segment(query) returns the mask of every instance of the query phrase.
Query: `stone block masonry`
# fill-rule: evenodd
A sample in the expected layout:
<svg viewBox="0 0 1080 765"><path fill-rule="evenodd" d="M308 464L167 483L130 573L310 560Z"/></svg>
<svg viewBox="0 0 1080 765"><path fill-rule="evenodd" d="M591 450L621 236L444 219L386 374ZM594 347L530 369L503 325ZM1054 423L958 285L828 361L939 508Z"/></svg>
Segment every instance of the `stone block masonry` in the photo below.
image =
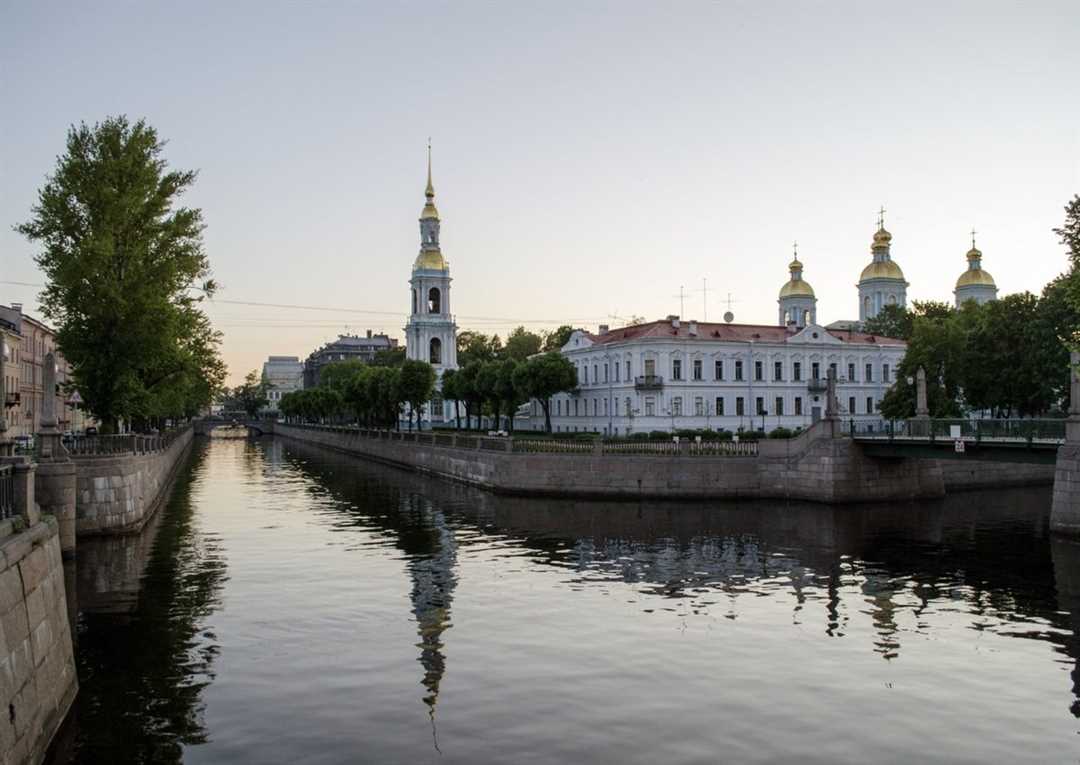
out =
<svg viewBox="0 0 1080 765"><path fill-rule="evenodd" d="M193 436L190 428L162 450L146 453L128 453L113 455L77 455L72 458L76 468L76 496L75 531L78 536L95 534L128 533L140 530L167 495L174 476L191 446Z"/></svg>
<svg viewBox="0 0 1080 765"><path fill-rule="evenodd" d="M941 467L934 460L876 460L865 457L856 443L836 436L830 423L824 422L795 439L760 442L758 456L674 456L521 453L499 450L437 445L407 438L373 438L350 429L290 426L278 423L274 430L277 435L487 488L498 493L541 496L566 496L628 499L647 498L688 499L745 498L786 498L825 502L885 501L944 496L945 489Z"/></svg>
<svg viewBox="0 0 1080 765"><path fill-rule="evenodd" d="M53 736L63 721L76 695L77 681L67 609L58 523L51 515L27 529L0 541L0 765L18 765L41 762Z"/></svg>

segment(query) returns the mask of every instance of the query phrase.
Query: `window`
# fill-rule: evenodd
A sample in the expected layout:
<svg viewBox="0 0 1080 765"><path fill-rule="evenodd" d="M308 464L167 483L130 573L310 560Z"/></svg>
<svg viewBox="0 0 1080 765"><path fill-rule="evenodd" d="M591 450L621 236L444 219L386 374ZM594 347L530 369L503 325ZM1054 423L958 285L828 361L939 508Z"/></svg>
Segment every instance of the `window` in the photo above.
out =
<svg viewBox="0 0 1080 765"><path fill-rule="evenodd" d="M557 416L561 416L562 412L562 405L561 407L562 401L560 400L556 400L556 414Z"/></svg>
<svg viewBox="0 0 1080 765"><path fill-rule="evenodd" d="M617 362L613 365L615 378L615 382L620 382L620 368Z"/></svg>
<svg viewBox="0 0 1080 765"><path fill-rule="evenodd" d="M701 359L696 359L692 361L692 374L694 380L703 380L703 363Z"/></svg>
<svg viewBox="0 0 1080 765"><path fill-rule="evenodd" d="M855 363L848 363L848 382L856 382L855 367Z"/></svg>
<svg viewBox="0 0 1080 765"><path fill-rule="evenodd" d="M579 399L574 399L574 416L579 416Z"/></svg>
<svg viewBox="0 0 1080 765"><path fill-rule="evenodd" d="M625 397L625 411L627 416L632 416L631 401L630 397Z"/></svg>
<svg viewBox="0 0 1080 765"><path fill-rule="evenodd" d="M756 414L760 415L764 415L766 413L764 403L764 397L755 397L755 408Z"/></svg>
<svg viewBox="0 0 1080 765"><path fill-rule="evenodd" d="M428 297L428 313L435 314L441 313L441 295L438 288L433 287L429 290Z"/></svg>
<svg viewBox="0 0 1080 765"><path fill-rule="evenodd" d="M741 416L745 414L744 397L736 397L736 415Z"/></svg>
<svg viewBox="0 0 1080 765"><path fill-rule="evenodd" d="M625 363L625 376L628 383L631 379L631 363L628 359Z"/></svg>
<svg viewBox="0 0 1080 765"><path fill-rule="evenodd" d="M700 417L704 415L704 403L703 398L699 396L700 397L695 397L694 406L694 415Z"/></svg>
<svg viewBox="0 0 1080 765"><path fill-rule="evenodd" d="M593 401L593 417L598 416L598 400L594 398Z"/></svg>
<svg viewBox="0 0 1080 765"><path fill-rule="evenodd" d="M645 416L655 416L655 398L651 397L646 397L645 402Z"/></svg>
<svg viewBox="0 0 1080 765"><path fill-rule="evenodd" d="M793 380L797 382L802 380L801 373L801 362L793 362Z"/></svg>
<svg viewBox="0 0 1080 765"><path fill-rule="evenodd" d="M437 338L431 338L429 346L429 360L431 364L441 364L441 340Z"/></svg>
<svg viewBox="0 0 1080 765"><path fill-rule="evenodd" d="M783 370L782 362L776 361L774 364L774 381L781 381L783 378L782 370Z"/></svg>
<svg viewBox="0 0 1080 765"><path fill-rule="evenodd" d="M784 413L783 398L778 396L775 400L775 405L774 414L781 417Z"/></svg>
<svg viewBox="0 0 1080 765"><path fill-rule="evenodd" d="M882 373L882 382L888 383L890 378L890 367L888 363L883 364Z"/></svg>
<svg viewBox="0 0 1080 765"><path fill-rule="evenodd" d="M588 385L589 382L588 367L587 363L582 365L583 375L583 384Z"/></svg>
<svg viewBox="0 0 1080 765"><path fill-rule="evenodd" d="M675 416L682 416L682 398L677 396L672 399L672 414Z"/></svg>
<svg viewBox="0 0 1080 765"><path fill-rule="evenodd" d="M715 402L715 412L717 416L724 416L724 397L716 397Z"/></svg>
<svg viewBox="0 0 1080 765"><path fill-rule="evenodd" d="M606 416L608 415L609 401L606 397L603 401L604 401L604 415Z"/></svg>
<svg viewBox="0 0 1080 765"><path fill-rule="evenodd" d="M734 379L737 381L743 381L743 362L740 360L735 361L735 366Z"/></svg>
<svg viewBox="0 0 1080 765"><path fill-rule="evenodd" d="M599 383L599 374L598 365L594 363L593 368L593 378L594 384Z"/></svg>
<svg viewBox="0 0 1080 765"><path fill-rule="evenodd" d="M717 380L724 380L723 367L723 360L716 360L714 363L714 378Z"/></svg>
<svg viewBox="0 0 1080 765"><path fill-rule="evenodd" d="M417 307L418 301L417 290L413 288L412 293L412 313L415 314L417 313Z"/></svg>
<svg viewBox="0 0 1080 765"><path fill-rule="evenodd" d="M655 377L655 359L644 359L644 373L646 377Z"/></svg>
<svg viewBox="0 0 1080 765"><path fill-rule="evenodd" d="M609 367L608 363L603 364L604 378L604 382L609 382Z"/></svg>
<svg viewBox="0 0 1080 765"><path fill-rule="evenodd" d="M856 400L853 396L849 398L848 407L848 411L851 415L856 413Z"/></svg>
<svg viewBox="0 0 1080 765"><path fill-rule="evenodd" d="M800 417L803 413L802 406L802 398L798 396L794 398L794 414Z"/></svg>
<svg viewBox="0 0 1080 765"><path fill-rule="evenodd" d="M754 377L755 381L763 381L763 361L754 361Z"/></svg>
<svg viewBox="0 0 1080 765"><path fill-rule="evenodd" d="M619 416L619 400L616 398L613 399L614 414L616 417Z"/></svg>
<svg viewBox="0 0 1080 765"><path fill-rule="evenodd" d="M872 382L873 378L872 371L872 364L868 363L865 366L865 375L864 382Z"/></svg>
<svg viewBox="0 0 1080 765"><path fill-rule="evenodd" d="M836 379L838 376L838 372L837 365L835 362L829 364L829 369L833 378Z"/></svg>
<svg viewBox="0 0 1080 765"><path fill-rule="evenodd" d="M681 359L673 359L672 362L672 380L682 380L682 364Z"/></svg>
<svg viewBox="0 0 1080 765"><path fill-rule="evenodd" d="M868 396L866 399L866 410L867 414L872 414L874 411L874 401L872 396Z"/></svg>
<svg viewBox="0 0 1080 765"><path fill-rule="evenodd" d="M819 362L813 362L811 370L811 379L815 381L820 379L820 366Z"/></svg>

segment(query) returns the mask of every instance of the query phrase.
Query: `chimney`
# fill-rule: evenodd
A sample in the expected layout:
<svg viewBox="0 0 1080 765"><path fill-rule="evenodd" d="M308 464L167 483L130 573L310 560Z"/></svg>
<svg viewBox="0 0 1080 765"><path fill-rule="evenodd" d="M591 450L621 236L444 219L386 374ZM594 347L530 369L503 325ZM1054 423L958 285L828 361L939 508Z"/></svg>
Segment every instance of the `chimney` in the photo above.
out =
<svg viewBox="0 0 1080 765"><path fill-rule="evenodd" d="M372 330L368 329L366 333L367 338L369 338L369 340L372 336Z"/></svg>
<svg viewBox="0 0 1080 765"><path fill-rule="evenodd" d="M698 332L697 322L694 320L690 320L688 323L688 329L689 335L693 336L697 336Z"/></svg>
<svg viewBox="0 0 1080 765"><path fill-rule="evenodd" d="M22 302L12 302L10 307L15 311L21 314L22 312Z"/></svg>
<svg viewBox="0 0 1080 765"><path fill-rule="evenodd" d="M600 324L598 327L598 334L605 334L609 332L609 324Z"/></svg>
<svg viewBox="0 0 1080 765"><path fill-rule="evenodd" d="M680 317L676 315L672 315L668 318L670 318L672 328L677 329L680 327Z"/></svg>

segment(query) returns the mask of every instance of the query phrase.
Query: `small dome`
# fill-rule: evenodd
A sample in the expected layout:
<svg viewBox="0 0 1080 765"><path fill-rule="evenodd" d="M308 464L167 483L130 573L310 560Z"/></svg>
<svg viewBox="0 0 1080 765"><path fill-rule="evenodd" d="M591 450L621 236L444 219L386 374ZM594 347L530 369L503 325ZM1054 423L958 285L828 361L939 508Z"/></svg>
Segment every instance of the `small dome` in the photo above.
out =
<svg viewBox="0 0 1080 765"><path fill-rule="evenodd" d="M880 246L887 245L891 242L892 234L882 227L874 234L873 240L874 246Z"/></svg>
<svg viewBox="0 0 1080 765"><path fill-rule="evenodd" d="M967 253L966 256L969 261L974 260L978 260L982 258L982 254L980 250L979 250L973 246Z"/></svg>
<svg viewBox="0 0 1080 765"><path fill-rule="evenodd" d="M414 263L414 270L422 269L444 271L448 270L448 266L440 251L436 249L422 249L419 253Z"/></svg>
<svg viewBox="0 0 1080 765"><path fill-rule="evenodd" d="M422 211L420 218L421 220L428 219L433 219L438 220L439 216L438 212L434 204L433 200L429 198Z"/></svg>
<svg viewBox="0 0 1080 765"><path fill-rule="evenodd" d="M860 277L860 281L872 279L889 279L902 281L906 280L899 266L894 262L889 260L871 262L862 272Z"/></svg>
<svg viewBox="0 0 1080 765"><path fill-rule="evenodd" d="M996 284L992 276L986 270L980 269L969 269L963 272L956 282L956 289L973 286L984 286L991 287L996 289Z"/></svg>

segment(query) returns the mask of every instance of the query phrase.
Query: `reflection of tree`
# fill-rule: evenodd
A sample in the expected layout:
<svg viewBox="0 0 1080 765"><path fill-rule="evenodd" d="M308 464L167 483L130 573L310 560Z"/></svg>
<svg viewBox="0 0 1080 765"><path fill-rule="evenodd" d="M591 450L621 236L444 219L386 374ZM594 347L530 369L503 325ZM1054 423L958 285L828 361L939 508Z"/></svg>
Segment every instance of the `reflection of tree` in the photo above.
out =
<svg viewBox="0 0 1080 765"><path fill-rule="evenodd" d="M180 763L183 746L206 741L202 720L201 690L213 679L212 663L218 650L212 635L202 633L205 619L218 607L220 591L225 579L226 564L222 549L214 539L201 532L194 524L191 488L195 476L205 469L206 446L196 445L191 465L178 476L169 502L158 511L161 516L137 603L126 615L100 612L82 613L78 627L78 668L81 685L76 707L78 729L76 746L79 763Z"/></svg>

